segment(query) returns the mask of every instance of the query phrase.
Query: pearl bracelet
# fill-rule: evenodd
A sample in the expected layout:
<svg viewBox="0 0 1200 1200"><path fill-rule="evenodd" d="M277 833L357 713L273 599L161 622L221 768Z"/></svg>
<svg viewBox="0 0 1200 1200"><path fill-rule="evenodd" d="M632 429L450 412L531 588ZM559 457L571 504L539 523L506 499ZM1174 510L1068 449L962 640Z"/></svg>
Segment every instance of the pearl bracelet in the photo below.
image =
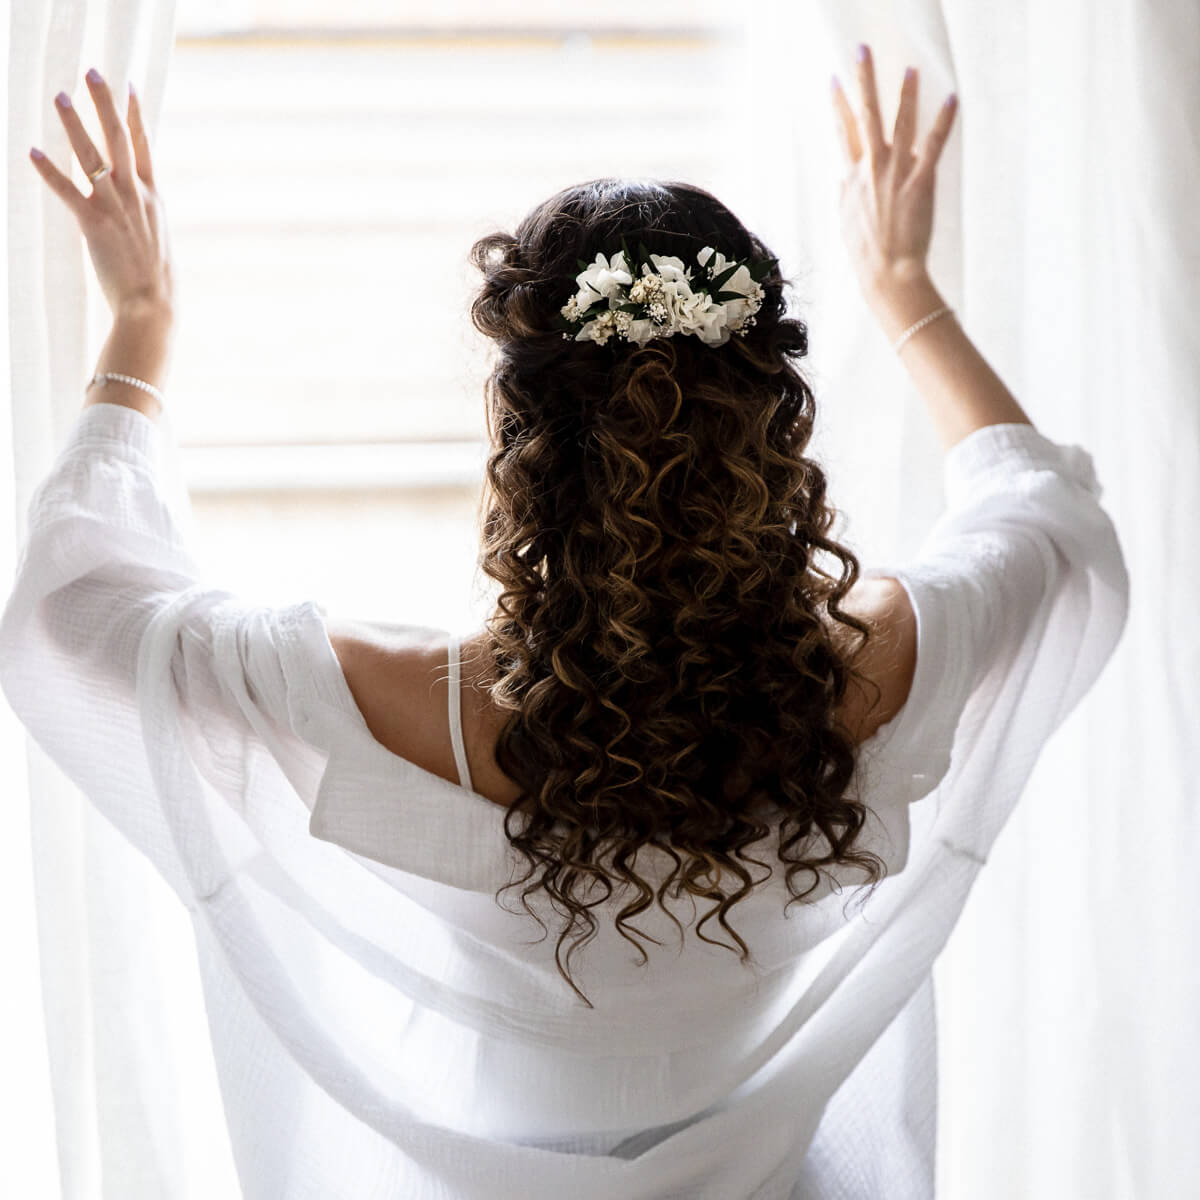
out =
<svg viewBox="0 0 1200 1200"><path fill-rule="evenodd" d="M953 311L950 306L942 306L917 321L901 334L894 344L894 350L898 353L908 339L926 325L940 316Z"/></svg>
<svg viewBox="0 0 1200 1200"><path fill-rule="evenodd" d="M160 405L165 407L165 402L163 394L158 388L140 379L124 374L112 372L100 372L93 376L88 385L96 384L103 386L110 380L122 382L143 390L154 396Z"/></svg>

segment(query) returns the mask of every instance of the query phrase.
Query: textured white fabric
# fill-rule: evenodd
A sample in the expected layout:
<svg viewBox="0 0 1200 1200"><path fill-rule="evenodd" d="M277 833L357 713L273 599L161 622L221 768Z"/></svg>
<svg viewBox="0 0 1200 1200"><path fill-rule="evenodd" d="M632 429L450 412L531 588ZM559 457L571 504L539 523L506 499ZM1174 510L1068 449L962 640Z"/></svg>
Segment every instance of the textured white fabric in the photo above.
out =
<svg viewBox="0 0 1200 1200"><path fill-rule="evenodd" d="M779 876L735 910L734 924L755 953L755 970L690 935L681 951L663 914L641 926L665 941L644 968L609 923L575 961L591 1011L564 984L535 922L500 909L493 896L514 863L496 805L389 752L372 739L341 673L316 602L264 609L200 582L158 475L163 432L137 411L105 403L85 408L33 502L15 587L0 622L0 685L30 734L171 885L192 916L231 1139L246 1197L693 1197L930 1197L936 1064L930 969L1043 744L1096 678L1121 635L1129 593L1124 561L1087 453L1013 424L980 429L945 459L946 509L913 562L869 569L901 578L918 613L918 664L909 703L863 749L862 793L877 815L867 839L892 872L864 906L850 890L784 912Z"/></svg>

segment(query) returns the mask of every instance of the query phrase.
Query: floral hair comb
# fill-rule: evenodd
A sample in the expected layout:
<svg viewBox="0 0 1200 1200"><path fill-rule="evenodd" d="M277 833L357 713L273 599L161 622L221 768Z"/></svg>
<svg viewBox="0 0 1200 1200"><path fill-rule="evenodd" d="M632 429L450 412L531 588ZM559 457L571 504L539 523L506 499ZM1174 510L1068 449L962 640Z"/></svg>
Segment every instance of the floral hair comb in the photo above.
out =
<svg viewBox="0 0 1200 1200"><path fill-rule="evenodd" d="M600 252L592 264L577 260L581 270L575 279L579 289L561 309L560 325L564 338L605 344L613 336L642 345L652 339L692 333L709 346L723 346L733 334L742 335L754 322L766 294L760 282L776 265L776 259L731 261L709 245L697 253L698 269L688 268L680 258L649 253L641 242L633 255L622 239L622 249L607 258Z"/></svg>

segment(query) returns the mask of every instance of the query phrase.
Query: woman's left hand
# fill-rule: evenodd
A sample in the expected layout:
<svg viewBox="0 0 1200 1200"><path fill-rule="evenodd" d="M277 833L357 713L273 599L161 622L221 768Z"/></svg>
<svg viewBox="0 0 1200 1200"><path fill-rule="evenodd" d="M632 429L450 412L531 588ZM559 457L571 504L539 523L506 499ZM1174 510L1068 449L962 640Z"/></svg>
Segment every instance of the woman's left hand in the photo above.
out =
<svg viewBox="0 0 1200 1200"><path fill-rule="evenodd" d="M126 119L122 119L108 85L93 68L85 77L107 144L111 170L95 181L87 197L37 149L31 150L31 158L42 177L74 214L86 239L92 262L114 318L153 315L171 319L174 308L172 272L164 208L155 186L148 140L136 94L130 89ZM64 92L56 98L56 106L74 150L86 174L93 174L105 161Z"/></svg>

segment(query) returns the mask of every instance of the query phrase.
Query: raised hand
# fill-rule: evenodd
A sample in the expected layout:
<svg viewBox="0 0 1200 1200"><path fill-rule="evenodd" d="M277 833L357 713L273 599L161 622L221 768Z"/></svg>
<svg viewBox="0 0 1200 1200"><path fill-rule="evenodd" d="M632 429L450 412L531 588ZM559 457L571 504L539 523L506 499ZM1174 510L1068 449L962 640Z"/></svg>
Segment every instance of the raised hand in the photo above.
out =
<svg viewBox="0 0 1200 1200"><path fill-rule="evenodd" d="M40 175L77 218L104 293L115 318L151 313L171 318L174 300L171 263L164 209L155 185L149 143L136 94L130 87L126 118L122 119L108 85L94 68L85 76L107 145L109 171L95 177L90 195L85 195L35 147L29 154ZM85 173L92 177L107 162L92 141L65 91L59 93L55 102L72 147Z"/></svg>
<svg viewBox="0 0 1200 1200"><path fill-rule="evenodd" d="M951 128L957 105L953 92L942 106L924 140L919 157L914 151L917 101L917 71L910 67L902 85L891 143L885 142L870 48L862 46L858 55L857 74L861 113L857 116L834 75L833 94L836 121L847 169L841 182L840 211L843 238L861 286L868 295L884 287L922 277L932 233L936 165Z"/></svg>

